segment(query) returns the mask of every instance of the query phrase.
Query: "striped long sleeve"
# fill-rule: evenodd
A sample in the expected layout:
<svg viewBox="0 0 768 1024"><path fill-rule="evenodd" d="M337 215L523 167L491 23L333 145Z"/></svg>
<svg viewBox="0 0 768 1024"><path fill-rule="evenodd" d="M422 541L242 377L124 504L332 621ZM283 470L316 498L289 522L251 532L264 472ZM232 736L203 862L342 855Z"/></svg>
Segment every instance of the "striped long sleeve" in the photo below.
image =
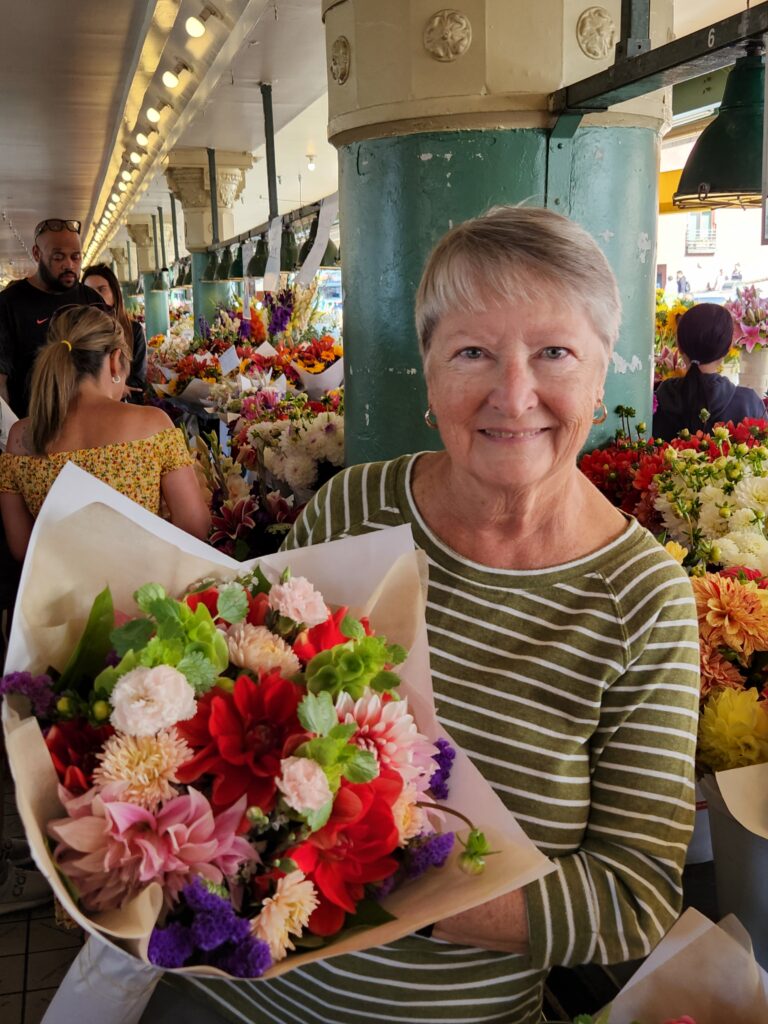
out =
<svg viewBox="0 0 768 1024"><path fill-rule="evenodd" d="M681 900L681 873L693 819L693 776L698 700L698 634L692 594L686 575L648 533L632 520L623 535L588 557L554 568L527 571L501 570L465 560L434 535L421 517L409 489L414 456L353 468L338 475L308 505L285 544L292 548L408 523L429 564L427 624L437 715L540 849L554 860L556 871L526 888L530 936L529 956L511 956L412 936L381 948L319 962L267 983L194 982L235 1020L283 1024L476 1024L539 1024L543 981L549 965L618 961L647 954L676 918Z"/></svg>

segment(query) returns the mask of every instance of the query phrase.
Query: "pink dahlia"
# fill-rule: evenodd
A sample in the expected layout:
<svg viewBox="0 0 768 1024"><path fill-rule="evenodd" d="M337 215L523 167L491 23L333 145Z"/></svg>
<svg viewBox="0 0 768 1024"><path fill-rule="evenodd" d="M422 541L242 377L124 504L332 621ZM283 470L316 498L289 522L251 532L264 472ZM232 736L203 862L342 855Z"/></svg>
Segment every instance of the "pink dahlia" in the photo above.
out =
<svg viewBox="0 0 768 1024"><path fill-rule="evenodd" d="M336 701L336 709L339 721L344 724L356 724L359 728L350 741L375 755L381 769L395 770L406 783L412 783L418 791L426 790L436 763L431 758L439 751L418 729L412 715L409 713L407 700L383 700L379 694L370 691L355 702L347 693L342 693Z"/></svg>
<svg viewBox="0 0 768 1024"><path fill-rule="evenodd" d="M258 855L248 841L235 833L246 809L245 796L216 816L206 798L196 789L167 801L156 814L135 804L120 800L127 783L110 783L100 791L94 788L79 797L74 797L60 786L59 793L69 817L50 821L48 833L59 842L53 856L61 870L77 887L82 905L89 910L98 911L119 908L153 881L162 885L166 906L172 906L184 885L196 874L217 884L235 874L242 863L258 861Z"/></svg>

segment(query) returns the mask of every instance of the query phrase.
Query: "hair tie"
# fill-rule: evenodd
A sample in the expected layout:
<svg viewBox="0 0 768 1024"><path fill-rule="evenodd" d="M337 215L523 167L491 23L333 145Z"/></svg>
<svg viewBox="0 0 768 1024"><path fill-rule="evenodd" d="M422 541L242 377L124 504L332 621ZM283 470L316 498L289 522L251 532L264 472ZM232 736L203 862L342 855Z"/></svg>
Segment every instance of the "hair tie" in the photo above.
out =
<svg viewBox="0 0 768 1024"><path fill-rule="evenodd" d="M697 359L689 359L690 364L693 365L697 365L697 366L701 364L701 360Z"/></svg>
<svg viewBox="0 0 768 1024"><path fill-rule="evenodd" d="M72 351L72 346L69 340L65 339L61 339L60 343L66 345L70 352Z"/></svg>

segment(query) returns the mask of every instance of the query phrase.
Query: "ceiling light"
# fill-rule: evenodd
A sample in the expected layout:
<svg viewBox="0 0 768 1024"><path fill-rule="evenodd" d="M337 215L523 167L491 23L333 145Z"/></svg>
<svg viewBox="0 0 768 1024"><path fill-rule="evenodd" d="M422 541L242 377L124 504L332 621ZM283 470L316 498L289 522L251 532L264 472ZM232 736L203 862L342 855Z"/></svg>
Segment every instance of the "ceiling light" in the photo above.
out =
<svg viewBox="0 0 768 1024"><path fill-rule="evenodd" d="M138 132L136 136L136 141L138 145L144 148L148 147L149 140L148 136L142 132Z"/></svg>
<svg viewBox="0 0 768 1024"><path fill-rule="evenodd" d="M132 178L132 174L128 169L124 169L121 173L121 177L124 182L129 182Z"/></svg>
<svg viewBox="0 0 768 1024"><path fill-rule="evenodd" d="M185 29L188 35L193 38L200 38L205 34L206 28L202 20L196 17L192 16L186 20Z"/></svg>
<svg viewBox="0 0 768 1024"><path fill-rule="evenodd" d="M113 202L118 202L120 198L119 194L115 192L111 193L111 198Z"/></svg>
<svg viewBox="0 0 768 1024"><path fill-rule="evenodd" d="M179 80L178 76L174 71L166 70L162 76L162 83L168 88L172 90L177 88L179 84Z"/></svg>
<svg viewBox="0 0 768 1024"><path fill-rule="evenodd" d="M118 184L118 188L121 193L125 193L127 189L127 186L124 181L120 181Z"/></svg>
<svg viewBox="0 0 768 1024"><path fill-rule="evenodd" d="M141 155L136 150L130 153L129 158L131 162L137 165L141 162Z"/></svg>
<svg viewBox="0 0 768 1024"><path fill-rule="evenodd" d="M314 154L308 153L307 156L307 167L309 171L314 171L316 167L315 157Z"/></svg>
<svg viewBox="0 0 768 1024"><path fill-rule="evenodd" d="M160 121L160 112L157 108L149 107L146 111L146 116L149 121L156 124Z"/></svg>
<svg viewBox="0 0 768 1024"><path fill-rule="evenodd" d="M115 203L111 202L108 205L107 209L110 211L115 212L113 211L117 208L116 207Z"/></svg>

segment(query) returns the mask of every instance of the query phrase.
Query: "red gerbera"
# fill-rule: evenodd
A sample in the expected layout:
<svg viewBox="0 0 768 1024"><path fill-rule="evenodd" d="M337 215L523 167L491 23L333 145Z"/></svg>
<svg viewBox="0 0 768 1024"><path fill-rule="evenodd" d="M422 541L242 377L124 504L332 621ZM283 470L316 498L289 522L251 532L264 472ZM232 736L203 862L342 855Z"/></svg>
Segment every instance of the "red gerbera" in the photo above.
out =
<svg viewBox="0 0 768 1024"><path fill-rule="evenodd" d="M56 722L47 732L45 740L60 782L72 795L81 795L92 787L92 773L97 765L96 756L101 750L105 742L115 731L109 723L96 729L83 719L73 719Z"/></svg>
<svg viewBox="0 0 768 1024"><path fill-rule="evenodd" d="M263 675L259 683L244 675L238 678L231 693L216 688L200 698L194 719L176 724L178 731L195 751L195 756L178 770L179 782L190 783L207 774L213 776L211 803L216 809L229 807L246 793L248 806L256 806L268 814L274 805L276 792L275 778L279 775L281 759L305 737L296 712L304 692L298 685L282 678L278 671Z"/></svg>
<svg viewBox="0 0 768 1024"><path fill-rule="evenodd" d="M343 782L336 796L331 817L325 826L286 854L314 882L320 901L308 923L309 931L319 935L334 935L343 925L346 913L354 913L358 901L363 897L365 884L387 878L397 870L398 862L392 855L398 845L399 836L392 812L392 805L402 789L402 778L383 774L369 783L355 784Z"/></svg>

